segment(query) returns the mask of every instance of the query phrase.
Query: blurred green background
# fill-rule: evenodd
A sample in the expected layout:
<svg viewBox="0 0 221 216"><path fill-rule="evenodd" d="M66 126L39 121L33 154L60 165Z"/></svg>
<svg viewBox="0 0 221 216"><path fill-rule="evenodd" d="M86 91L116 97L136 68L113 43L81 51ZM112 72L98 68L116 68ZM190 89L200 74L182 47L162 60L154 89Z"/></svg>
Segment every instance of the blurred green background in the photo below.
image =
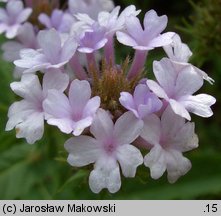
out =
<svg viewBox="0 0 221 216"><path fill-rule="evenodd" d="M192 168L186 176L180 178L175 184L168 184L165 174L160 180L154 181L150 178L148 169L142 166L138 168L138 172L136 178L132 179L122 179L122 188L117 194L110 194L105 190L97 195L91 192L88 185L88 177L91 166L79 169L76 169L68 165L65 159L67 155L63 148L63 144L69 136L62 135L55 127L46 126L45 130L45 134L42 140L33 145L28 145L24 140L15 138L15 132L5 132L4 130L7 120L7 111L10 104L19 99L12 92L9 86L13 79L12 75L13 65L0 60L0 147L0 199L221 199L221 114L220 109L221 90L221 4L221 0L201 0L190 3L189 1L166 0L122 0L120 1L115 1L116 5L120 5L124 7L130 4L134 4L142 10L141 18L148 9L155 9L160 15L164 14L168 15L169 21L167 31L177 31L181 36L182 40L190 46L194 54L192 62L207 72L211 77L215 79L215 84L212 86L206 82L200 92L211 94L216 97L217 103L213 106L214 114L212 118L208 119L204 119L194 116L193 120L196 122L196 131L199 136L200 144L199 148L189 153L184 154L192 161ZM151 73L151 66L153 59L159 59L163 53L161 49L158 51L153 51L149 56L147 64L148 72ZM126 56L133 53L127 48L118 50L118 56ZM4 37L0 37L1 43L4 41Z"/></svg>

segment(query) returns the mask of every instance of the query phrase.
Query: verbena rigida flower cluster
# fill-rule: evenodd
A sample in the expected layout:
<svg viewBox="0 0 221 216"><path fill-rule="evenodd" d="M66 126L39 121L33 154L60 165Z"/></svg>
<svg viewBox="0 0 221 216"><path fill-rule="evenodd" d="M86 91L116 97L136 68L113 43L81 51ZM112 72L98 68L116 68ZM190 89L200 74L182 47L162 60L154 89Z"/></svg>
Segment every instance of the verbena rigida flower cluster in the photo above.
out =
<svg viewBox="0 0 221 216"><path fill-rule="evenodd" d="M191 113L204 117L210 117L213 113L210 107L216 102L215 98L207 94L196 94L206 80L212 84L213 80L203 71L188 62L192 53L187 45L181 41L179 35L173 32L163 33L167 25L168 20L166 15L160 16L153 10L147 11L142 22L138 18L140 11L133 4L121 10L119 6L114 7L112 0L69 0L67 5L60 6L57 0L32 1L8 0L4 8L0 8L0 32L10 39L2 45L3 58L8 61L13 62L15 66L14 75L18 81L11 83L11 90L22 99L13 103L9 109L8 114L7 131L15 128L17 138L25 138L30 145L43 137L45 122L59 128L61 133L70 134L70 139L65 142L64 147L68 154L67 162L73 167L82 167L90 164L94 165L89 177L89 183L91 190L95 193L99 193L103 188L107 188L111 194L117 192L121 186L121 175L128 177L135 177L137 167L143 164L149 168L152 179L159 179L166 171L169 183L173 183L181 176L186 174L191 169L191 162L182 154L198 147L198 138L195 132L195 125L191 120ZM153 61L153 70L156 80L152 80L145 76L145 64L147 60L148 53L161 46L165 50L165 57L158 61ZM117 46L128 46L134 50L134 57L130 63L129 58L117 60L122 64L116 63L114 43L118 41Z"/></svg>

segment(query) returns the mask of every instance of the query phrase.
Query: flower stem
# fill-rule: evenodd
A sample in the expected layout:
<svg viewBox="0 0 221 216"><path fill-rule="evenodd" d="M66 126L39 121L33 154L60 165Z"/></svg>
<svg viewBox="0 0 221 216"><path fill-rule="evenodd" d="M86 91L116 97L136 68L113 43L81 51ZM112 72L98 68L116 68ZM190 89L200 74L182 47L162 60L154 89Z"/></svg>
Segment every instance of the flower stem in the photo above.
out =
<svg viewBox="0 0 221 216"><path fill-rule="evenodd" d="M114 42L113 37L112 35L108 37L108 41L105 46L104 48L105 58L107 63L111 64L115 64L115 60L114 49Z"/></svg>
<svg viewBox="0 0 221 216"><path fill-rule="evenodd" d="M134 57L133 62L131 66L130 71L128 73L128 79L132 79L133 78L140 73L142 69L144 66L148 51L138 50L136 50Z"/></svg>
<svg viewBox="0 0 221 216"><path fill-rule="evenodd" d="M91 67L92 68L96 69L97 73L99 73L98 67L97 64L94 53L86 53L87 60L88 66L88 70L89 72Z"/></svg>
<svg viewBox="0 0 221 216"><path fill-rule="evenodd" d="M71 67L74 71L74 73L78 79L83 80L88 78L88 77L84 69L80 63L77 55L74 55L70 61L69 63Z"/></svg>

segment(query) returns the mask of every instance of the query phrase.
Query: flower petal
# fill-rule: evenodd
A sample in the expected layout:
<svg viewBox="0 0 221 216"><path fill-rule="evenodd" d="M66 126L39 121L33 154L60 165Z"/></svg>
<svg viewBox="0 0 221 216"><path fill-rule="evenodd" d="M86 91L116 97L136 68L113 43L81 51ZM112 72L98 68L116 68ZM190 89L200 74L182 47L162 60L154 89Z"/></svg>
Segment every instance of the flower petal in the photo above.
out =
<svg viewBox="0 0 221 216"><path fill-rule="evenodd" d="M42 90L41 85L37 76L32 74L26 74L28 75L23 75L21 81L19 82L14 82L10 84L11 88L17 95L35 103L38 102L42 102L43 98Z"/></svg>
<svg viewBox="0 0 221 216"><path fill-rule="evenodd" d="M191 119L191 117L189 113L183 104L176 101L177 100L170 99L169 102L171 106L171 107L176 114L190 121Z"/></svg>
<svg viewBox="0 0 221 216"><path fill-rule="evenodd" d="M70 165L78 167L84 166L95 162L98 158L101 153L101 151L99 147L99 143L93 138L88 136L81 136L77 137L73 137L66 141L64 145L65 148L69 155L67 160Z"/></svg>
<svg viewBox="0 0 221 216"><path fill-rule="evenodd" d="M95 169L90 173L89 179L89 183L91 190L95 193L99 193L103 188L107 188L108 189L110 193L114 193L118 191L119 190L121 186L121 182L119 166L116 162L116 161L111 158L103 158L98 161L97 161L95 165Z"/></svg>
<svg viewBox="0 0 221 216"><path fill-rule="evenodd" d="M184 175L190 170L192 166L190 161L182 155L183 154L177 151L170 151L168 155L167 156L167 173L168 171L167 177L169 182L171 183L175 183L179 177L183 176Z"/></svg>
<svg viewBox="0 0 221 216"><path fill-rule="evenodd" d="M166 170L167 166L165 159L165 153L163 149L158 145L155 145L150 151L144 158L144 164L145 166L150 168L151 176L154 179L159 179L163 174Z"/></svg>
<svg viewBox="0 0 221 216"><path fill-rule="evenodd" d="M143 163L143 157L140 151L135 147L131 145L121 145L117 150L117 159L119 162L124 176L127 177L135 177L137 167Z"/></svg>
<svg viewBox="0 0 221 216"><path fill-rule="evenodd" d="M72 113L77 116L81 114L83 111L83 110L91 96L91 90L89 82L85 80L82 81L75 79L71 84L69 91L69 96L70 104L72 108Z"/></svg>
<svg viewBox="0 0 221 216"><path fill-rule="evenodd" d="M202 87L203 83L203 79L199 74L195 72L194 68L191 66L186 66L188 67L184 67L179 73L176 81L175 92L176 98L187 95L191 95L197 91Z"/></svg>
<svg viewBox="0 0 221 216"><path fill-rule="evenodd" d="M154 10L150 10L145 14L144 21L144 26L145 32L148 38L151 39L152 39L157 36L165 29L167 25L168 19L166 15L160 16L158 16L156 12Z"/></svg>
<svg viewBox="0 0 221 216"><path fill-rule="evenodd" d="M43 50L43 52L47 58L50 63L55 64L59 63L60 58L61 44L61 40L58 32L54 29L49 29L51 30L43 30L38 33L37 39L40 46Z"/></svg>
<svg viewBox="0 0 221 216"><path fill-rule="evenodd" d="M107 139L112 137L113 133L113 126L114 128L113 122L111 118L107 112L108 111L102 110L104 109L99 109L90 128L90 132L94 135L97 140L103 141L107 140Z"/></svg>
<svg viewBox="0 0 221 216"><path fill-rule="evenodd" d="M138 45L135 39L134 39L130 36L127 34L123 32L118 32L116 33L117 39L118 41L123 44L127 46L129 46L134 47Z"/></svg>
<svg viewBox="0 0 221 216"><path fill-rule="evenodd" d="M29 115L27 119L16 126L16 137L19 138L26 138L27 142L30 144L32 144L41 139L43 135L44 131L44 117L43 113L39 112L34 112L30 115Z"/></svg>
<svg viewBox="0 0 221 216"><path fill-rule="evenodd" d="M94 116L96 112L100 106L100 97L98 96L96 96L90 99L89 100L84 108L83 113L83 117L87 117L89 116L94 117Z"/></svg>
<svg viewBox="0 0 221 216"><path fill-rule="evenodd" d="M168 100L168 97L166 93L162 87L156 82L152 80L147 80L146 82L151 91L155 93L158 97L163 98Z"/></svg>
<svg viewBox="0 0 221 216"><path fill-rule="evenodd" d="M50 71L46 73L43 78L43 90L46 95L48 91L48 90L53 89L63 92L67 87L69 83L69 77L68 75L63 73L59 71Z"/></svg>
<svg viewBox="0 0 221 216"><path fill-rule="evenodd" d="M153 115L148 116L142 121L144 121L144 125L143 130L140 136L146 141L150 144L153 145L158 145L160 141L161 131L161 123L159 117L153 114Z"/></svg>
<svg viewBox="0 0 221 216"><path fill-rule="evenodd" d="M167 58L163 58L162 60L153 62L153 70L156 78L159 83L167 94L169 96L171 96L174 92L174 88L177 76L177 72L174 67L172 62L168 59ZM150 86L149 87L150 89Z"/></svg>
<svg viewBox="0 0 221 216"><path fill-rule="evenodd" d="M207 94L199 94L195 96L189 96L182 99L181 98L181 102L189 112L191 112L199 116L204 117L209 117L213 115L213 113L210 107L212 105L216 102L216 99L214 97Z"/></svg>
<svg viewBox="0 0 221 216"><path fill-rule="evenodd" d="M116 122L114 128L113 136L116 141L118 145L129 144L133 142L140 134L143 127L143 123L142 120L137 119L131 112L125 112Z"/></svg>
<svg viewBox="0 0 221 216"><path fill-rule="evenodd" d="M64 118L71 119L71 109L68 98L67 98L65 94L56 90L49 90L48 93L47 98L44 100L43 105L44 110L46 114L46 119L52 118L56 118L60 119ZM58 102L59 100L59 104Z"/></svg>

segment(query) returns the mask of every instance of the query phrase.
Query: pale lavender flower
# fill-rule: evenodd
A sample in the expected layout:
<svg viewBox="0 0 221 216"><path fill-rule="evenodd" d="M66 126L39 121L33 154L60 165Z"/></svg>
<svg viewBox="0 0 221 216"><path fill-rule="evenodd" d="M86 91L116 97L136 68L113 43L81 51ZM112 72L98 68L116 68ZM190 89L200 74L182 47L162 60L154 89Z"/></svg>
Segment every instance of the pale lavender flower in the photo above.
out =
<svg viewBox="0 0 221 216"><path fill-rule="evenodd" d="M201 76L195 72L192 66L188 65L182 68L182 70L177 71L177 68L173 66L175 63L164 57L161 61L154 61L153 66L154 73L158 83L152 80L147 80L147 84L150 89L159 97L165 99L171 106L173 110L176 114L181 116L187 119L187 120L191 120L191 116L190 116L189 112L193 113L202 117L209 117L213 115L213 113L210 107L212 105L216 102L215 98L207 94L200 94L193 96L193 94L201 88L203 84L203 80Z"/></svg>
<svg viewBox="0 0 221 216"><path fill-rule="evenodd" d="M67 39L64 43L62 43L62 39L58 32L54 29L50 29L52 30L47 30L41 31L39 32L37 37L39 45L41 49L37 50L31 49L25 49L21 50L20 55L21 59L14 61L15 65L22 68L26 68L27 69L23 72L26 73L31 73L35 72L39 70L44 70L52 68L60 68L66 64L68 63L68 62L74 54L77 48L77 44L73 38L71 38Z"/></svg>
<svg viewBox="0 0 221 216"><path fill-rule="evenodd" d="M139 20L136 16L131 16L127 18L126 25L126 32L117 32L117 38L119 42L125 45L133 47L134 49L141 50L151 50L155 48L155 47L159 47L167 45L171 43L174 33L172 32L161 34L164 29L166 28L168 19L166 15L160 16L158 16L154 10L150 10L145 14L144 23L144 29L143 29Z"/></svg>
<svg viewBox="0 0 221 216"><path fill-rule="evenodd" d="M105 110L100 109L97 114L93 123L91 126L90 131L95 138L88 136L84 136L74 137L68 140L65 144L65 149L70 153L67 160L70 165L78 167L84 166L95 162L94 169L90 174L89 183L91 190L95 193L99 193L103 188L107 188L112 193L117 192L121 186L121 180L119 166L120 165L122 172L125 177L134 177L136 173L136 168L143 163L143 158L139 150L131 144L139 135L143 126L142 121L137 119L131 112L124 113L116 122L114 126L112 119Z"/></svg>
<svg viewBox="0 0 221 216"><path fill-rule="evenodd" d="M86 31L83 36L80 40L79 42L79 46L78 51L84 53L92 53L97 50L102 48L107 42L108 41L106 37L105 36L105 28L104 28L100 26L95 23L92 27L92 31Z"/></svg>
<svg viewBox="0 0 221 216"><path fill-rule="evenodd" d="M121 92L119 102L120 100L121 105L125 107L128 110L132 111L133 113L137 118L142 119L148 115L155 113L161 109L162 105L162 103L156 95L150 92L149 88L146 86L148 85L140 84L135 88L134 94L132 96L130 93L126 92Z"/></svg>
<svg viewBox="0 0 221 216"><path fill-rule="evenodd" d="M173 39L173 42L170 44L166 46L164 46L164 49L167 55L171 60L172 61L176 63L175 65L177 68L178 66L180 70L184 67L188 65L192 66L195 72L199 74L202 78L206 80L211 84L215 83L214 82L214 80L210 77L203 71L193 65L189 63L188 62L190 58L192 55L192 53L188 46L184 43L182 43L182 42L179 35L177 34L175 34L172 39Z"/></svg>
<svg viewBox="0 0 221 216"><path fill-rule="evenodd" d="M75 136L79 136L85 128L89 127L92 123L96 112L100 105L100 97L96 96L91 99L91 88L89 82L85 80L84 81L74 80L71 84L69 91L69 97L59 91L53 90L49 91L47 99L44 101L43 105L44 109L47 114L46 118L48 123L48 124L57 126L61 131L68 134L72 132Z"/></svg>
<svg viewBox="0 0 221 216"><path fill-rule="evenodd" d="M98 13L102 11L110 11L114 8L114 4L112 0L69 0L69 12L73 15L79 13L83 13L87 14L93 19L97 19Z"/></svg>
<svg viewBox="0 0 221 216"><path fill-rule="evenodd" d="M17 1L9 1L6 6L6 9L0 8L0 34L4 32L6 33L6 37L10 39L15 37L17 34L19 27L20 29L21 24L25 22L28 18L32 12L32 9L30 8L24 8L23 2L19 0L15 0Z"/></svg>
<svg viewBox="0 0 221 216"><path fill-rule="evenodd" d="M6 131L12 130L15 126L16 130L16 138L26 138L27 142L31 144L42 138L44 130L44 112L42 104L47 95L48 91L51 89L55 89L62 92L66 89L69 82L68 76L59 72L47 72L43 78L43 82L42 87L39 81L39 79L36 75L30 74L23 75L20 82L13 82L11 85L12 90L18 95L23 98L23 100L13 103L9 109L8 115L9 119L6 126Z"/></svg>
<svg viewBox="0 0 221 216"><path fill-rule="evenodd" d="M120 9L120 7L118 6L114 8L111 12L103 11L98 14L98 18L97 21L101 27L102 25L106 30L106 34L108 35L112 35L117 31L118 31L122 30L126 28L126 21L128 17L133 16L135 17L136 16L142 11L140 10L136 10L136 7L133 5L126 7L119 15Z"/></svg>
<svg viewBox="0 0 221 216"><path fill-rule="evenodd" d="M195 127L194 123L188 122L186 123L184 119L173 112L169 106L164 112L161 119L155 115L148 116L144 121L144 128L141 137L153 146L150 151L144 158L144 162L145 166L149 167L151 172L151 176L153 179L157 179L161 177L166 170L169 183L173 183L180 177L186 174L191 168L191 162L181 153L186 152L198 147L198 138L194 131Z"/></svg>
<svg viewBox="0 0 221 216"><path fill-rule="evenodd" d="M33 26L29 23L26 23L20 27L17 34L16 39L17 40L12 41L8 41L3 44L1 48L2 48L3 52L3 58L7 61L12 62L20 58L20 56L19 54L22 49L27 48L37 49L39 47L36 36Z"/></svg>
<svg viewBox="0 0 221 216"><path fill-rule="evenodd" d="M63 10L54 9L52 13L50 18L47 14L45 14L43 13L39 15L38 19L45 27L49 29L54 28L59 32L62 33L69 33L72 25L73 25L74 21L75 21L73 16L66 12L61 11Z"/></svg>
<svg viewBox="0 0 221 216"><path fill-rule="evenodd" d="M161 34L164 29L166 28L168 20L166 15L158 16L154 10L150 10L145 14L144 21L144 30L138 18L134 16L127 17L126 28L126 32L117 32L117 38L119 42L125 45L133 47L136 51L134 58L133 63L129 72L128 73L128 79L132 78L138 74L142 69L145 63L146 58L148 50L151 50L157 47L161 47L172 43L172 38L175 33L171 32Z"/></svg>
<svg viewBox="0 0 221 216"><path fill-rule="evenodd" d="M136 7L133 5L127 7L119 14L120 11L120 7L119 6L114 8L111 12L103 11L98 14L98 22L100 26L104 27L106 32L105 34L108 40L104 48L106 60L111 62L114 63L114 36L117 31L124 30L126 27L126 21L129 16L137 16L140 12L142 10L136 10Z"/></svg>

